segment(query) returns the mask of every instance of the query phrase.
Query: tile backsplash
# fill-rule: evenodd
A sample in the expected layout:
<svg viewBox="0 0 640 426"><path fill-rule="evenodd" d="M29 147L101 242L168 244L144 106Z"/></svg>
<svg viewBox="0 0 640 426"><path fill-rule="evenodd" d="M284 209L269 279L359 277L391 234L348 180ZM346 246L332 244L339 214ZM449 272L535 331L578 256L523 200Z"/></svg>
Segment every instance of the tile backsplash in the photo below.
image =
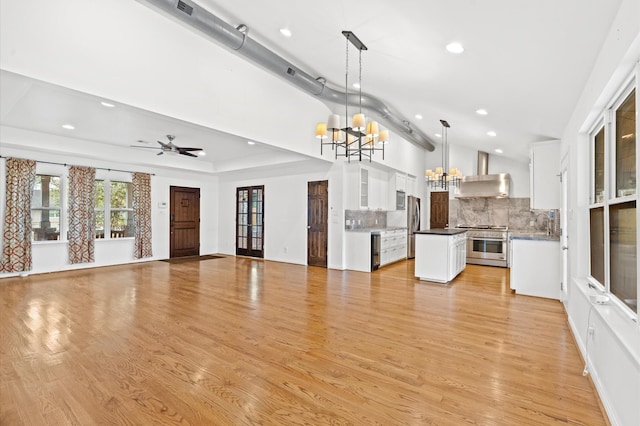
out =
<svg viewBox="0 0 640 426"><path fill-rule="evenodd" d="M345 210L345 229L382 229L387 227L387 211L367 210Z"/></svg>
<svg viewBox="0 0 640 426"><path fill-rule="evenodd" d="M463 224L468 224L502 226L507 226L512 230L518 230L532 232L546 232L548 228L553 235L559 234L559 210L530 210L530 198L508 198L504 199L478 198L476 199L462 199L450 200L449 209L449 223L451 227Z"/></svg>

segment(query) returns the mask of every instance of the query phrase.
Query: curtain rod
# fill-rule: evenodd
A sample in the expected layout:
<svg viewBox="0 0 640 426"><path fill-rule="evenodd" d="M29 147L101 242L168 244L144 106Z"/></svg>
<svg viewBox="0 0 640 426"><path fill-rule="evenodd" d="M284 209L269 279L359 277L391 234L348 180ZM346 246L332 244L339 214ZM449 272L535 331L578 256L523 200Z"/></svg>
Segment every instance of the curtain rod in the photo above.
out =
<svg viewBox="0 0 640 426"><path fill-rule="evenodd" d="M109 171L131 173L135 173L135 172L127 170L115 169L99 167L93 167L94 169L99 170L104 170ZM71 166L71 164L54 162L37 160L33 160L39 163L57 165L66 166L64 167ZM0 154L0 158L18 158L16 157L9 157L1 155ZM155 176L155 173L150 173L150 175ZM24 159L27 160L29 159ZM86 167L88 166L83 166Z"/></svg>

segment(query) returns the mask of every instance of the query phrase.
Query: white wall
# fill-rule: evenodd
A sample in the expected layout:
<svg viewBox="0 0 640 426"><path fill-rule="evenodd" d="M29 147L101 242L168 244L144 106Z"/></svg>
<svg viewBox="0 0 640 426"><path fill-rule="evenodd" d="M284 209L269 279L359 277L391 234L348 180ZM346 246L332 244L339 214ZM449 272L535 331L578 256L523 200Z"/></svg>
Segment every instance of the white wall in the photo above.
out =
<svg viewBox="0 0 640 426"><path fill-rule="evenodd" d="M607 106L621 89L640 59L640 3L636 0L624 0L596 61L593 70L562 136L562 156L569 155L569 210L568 214L569 264L569 282L567 308L568 318L575 338L584 358L586 354L587 341L589 341L589 370L612 425L635 425L640 423L640 329L622 309L615 305L592 307L587 295L594 292L587 287L587 277L589 273L589 225L588 214L590 169L589 164L589 142L588 133ZM594 327L594 336L587 337L587 325Z"/></svg>
<svg viewBox="0 0 640 426"><path fill-rule="evenodd" d="M489 174L509 173L511 175L510 198L525 198L530 196L530 190L529 183L530 179L528 163L516 160L496 154L489 153L488 170ZM472 176L477 174L477 156L478 150L462 146L458 146L450 145L450 149L449 166L459 168L464 176ZM435 151L426 154L426 167L433 170L442 165L442 146L438 145ZM453 197L453 191L450 196Z"/></svg>
<svg viewBox="0 0 640 426"><path fill-rule="evenodd" d="M334 182L330 177L331 163L320 163L312 164L306 163L292 168L269 171L259 170L247 170L242 173L236 173L221 177L218 203L219 217L218 221L219 233L219 252L231 255L235 255L235 241L236 187L264 185L264 259L307 265L307 182L312 181L329 180L329 194L333 191ZM329 221L329 234L334 224ZM336 207L330 204L330 209Z"/></svg>
<svg viewBox="0 0 640 426"><path fill-rule="evenodd" d="M33 263L32 273L40 273L128 263L157 259L169 258L169 217L168 208L159 208L159 202L169 202L169 187L173 185L200 188L201 192L201 225L200 230L201 254L218 252L218 222L217 218L218 178L214 176L201 174L158 169L145 169L138 166L125 163L117 163L30 150L3 148L2 155L65 164L154 173L151 180L152 190L152 230L153 257L140 260L133 259L133 238L96 240L95 249L95 262L71 265L68 261L67 243L64 239L66 229L63 223L60 241L52 241L34 242L32 247ZM65 166L42 163L37 163L36 172L63 176L62 183L66 185L69 170ZM0 164L0 216L4 220L5 196L5 160L1 159ZM96 170L96 177L130 181L131 174L116 171ZM62 209L66 211L66 186L63 186ZM47 146L48 135L40 135L43 146ZM3 230L4 221L0 221L0 236ZM18 275L16 274L0 274L0 277ZM20 142L13 139L14 144Z"/></svg>

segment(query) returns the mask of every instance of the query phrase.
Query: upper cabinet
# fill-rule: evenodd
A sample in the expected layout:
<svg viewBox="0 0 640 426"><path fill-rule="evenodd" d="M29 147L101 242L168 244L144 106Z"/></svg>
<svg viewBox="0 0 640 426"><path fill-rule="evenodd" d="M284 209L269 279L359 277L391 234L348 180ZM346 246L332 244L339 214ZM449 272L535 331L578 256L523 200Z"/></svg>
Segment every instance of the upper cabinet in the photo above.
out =
<svg viewBox="0 0 640 426"><path fill-rule="evenodd" d="M416 189L417 183L417 178L414 176L407 175L406 180L406 191L407 195L417 196L417 187Z"/></svg>
<svg viewBox="0 0 640 426"><path fill-rule="evenodd" d="M405 174L397 173L396 171L395 176L395 190L398 191L407 192L407 177Z"/></svg>
<svg viewBox="0 0 640 426"><path fill-rule="evenodd" d="M347 208L352 209L388 210L388 172L360 164L349 165L349 194L347 204Z"/></svg>
<svg viewBox="0 0 640 426"><path fill-rule="evenodd" d="M560 162L560 140L547 141L531 144L530 151L530 209L537 209L546 210L553 209L559 209L561 204Z"/></svg>
<svg viewBox="0 0 640 426"><path fill-rule="evenodd" d="M369 171L367 168L361 167L359 171L360 177L360 197L359 208L364 209L369 208Z"/></svg>

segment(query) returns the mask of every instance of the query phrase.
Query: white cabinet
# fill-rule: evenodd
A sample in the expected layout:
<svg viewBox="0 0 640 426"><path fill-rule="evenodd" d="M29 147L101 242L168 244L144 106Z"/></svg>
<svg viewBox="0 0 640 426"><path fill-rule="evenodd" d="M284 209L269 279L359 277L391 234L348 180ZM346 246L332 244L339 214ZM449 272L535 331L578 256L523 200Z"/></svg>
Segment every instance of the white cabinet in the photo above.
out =
<svg viewBox="0 0 640 426"><path fill-rule="evenodd" d="M372 249L371 240L371 235L376 232L380 234L380 267L406 258L407 248L407 228L400 228L400 229L372 231L349 231L345 232L345 269L367 272L371 272Z"/></svg>
<svg viewBox="0 0 640 426"><path fill-rule="evenodd" d="M562 272L560 242L556 240L546 240L519 239L513 238L511 244L510 287L518 294L548 298L560 300L561 290Z"/></svg>
<svg viewBox="0 0 640 426"><path fill-rule="evenodd" d="M454 234L452 230L439 230L435 231L425 231L416 233L415 262L415 276L422 280L444 283L451 281L466 267L466 232Z"/></svg>
<svg viewBox="0 0 640 426"><path fill-rule="evenodd" d="M361 167L359 171L360 181L359 179L360 187L359 195L360 199L359 206L361 208L369 208L369 170L363 167Z"/></svg>
<svg viewBox="0 0 640 426"><path fill-rule="evenodd" d="M382 231L380 233L381 238L380 257L380 265L383 266L387 264L401 260L406 258L407 250L407 229L396 229L398 230Z"/></svg>
<svg viewBox="0 0 640 426"><path fill-rule="evenodd" d="M371 272L371 232L367 231L345 231L345 269L367 272Z"/></svg>
<svg viewBox="0 0 640 426"><path fill-rule="evenodd" d="M531 144L530 151L530 205L531 209L540 209L547 210L560 208L561 183L559 178L560 174L560 141L556 140L548 141Z"/></svg>
<svg viewBox="0 0 640 426"><path fill-rule="evenodd" d="M388 203L387 210L392 211L397 210L397 191L406 192L407 179L407 175L399 172L392 172L394 171L388 173Z"/></svg>
<svg viewBox="0 0 640 426"><path fill-rule="evenodd" d="M408 177L404 174L395 172L395 190L398 191L406 192L407 178Z"/></svg>
<svg viewBox="0 0 640 426"><path fill-rule="evenodd" d="M380 210L388 210L388 200L388 173L374 167L365 166L360 164L357 164L348 166L348 194L347 209Z"/></svg>
<svg viewBox="0 0 640 426"><path fill-rule="evenodd" d="M417 181L416 177L413 176L407 175L406 182L406 191L407 195L417 196L417 188L416 190Z"/></svg>
<svg viewBox="0 0 640 426"><path fill-rule="evenodd" d="M459 234L449 239L449 247L448 280L452 280L456 276L466 267L466 237L463 237L464 234Z"/></svg>

